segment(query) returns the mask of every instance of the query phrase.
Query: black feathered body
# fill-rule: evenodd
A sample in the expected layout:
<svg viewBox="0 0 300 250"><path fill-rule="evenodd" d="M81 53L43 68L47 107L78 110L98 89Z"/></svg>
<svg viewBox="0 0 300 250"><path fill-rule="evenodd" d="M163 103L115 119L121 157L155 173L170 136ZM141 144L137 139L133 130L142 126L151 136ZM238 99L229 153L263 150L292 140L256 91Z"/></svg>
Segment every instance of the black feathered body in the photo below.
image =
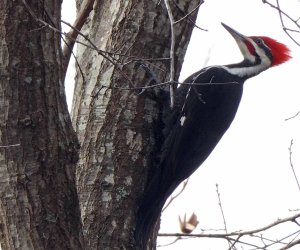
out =
<svg viewBox="0 0 300 250"><path fill-rule="evenodd" d="M180 183L191 175L207 158L229 127L235 116L242 96L243 88L244 78L231 74L226 66L206 67L200 71L195 73L185 80L184 83L192 83L192 85L181 85L175 92L175 105L173 109L166 112L164 119L165 126L164 131L165 140L162 149L160 166L157 171L148 183L144 193L144 197L138 214L137 235L137 239L145 244L156 222L159 218L161 211L166 200Z"/></svg>
<svg viewBox="0 0 300 250"><path fill-rule="evenodd" d="M290 59L289 50L285 45L267 37L245 36L226 25L222 23L223 27L230 33L235 40L244 58L242 62L225 66L215 66L205 68L195 73L185 80L185 83L192 83L192 86L188 85L182 85L175 92L175 107L167 112L164 122L164 142L162 147L159 166L151 176L146 187L137 218L136 239L141 246L141 249L144 249L158 219L161 211L165 202L168 197L181 182L192 174L206 159L213 150L226 131L229 127L235 116L242 96L244 80L257 75L271 67L278 65Z"/></svg>

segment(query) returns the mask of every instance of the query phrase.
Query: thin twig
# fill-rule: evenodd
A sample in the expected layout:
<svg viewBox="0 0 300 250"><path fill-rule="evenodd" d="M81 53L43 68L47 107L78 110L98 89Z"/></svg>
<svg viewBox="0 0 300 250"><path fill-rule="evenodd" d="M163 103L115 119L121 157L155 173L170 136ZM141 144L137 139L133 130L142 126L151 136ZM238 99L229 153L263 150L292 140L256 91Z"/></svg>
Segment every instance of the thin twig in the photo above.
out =
<svg viewBox="0 0 300 250"><path fill-rule="evenodd" d="M176 238L171 242L166 244L157 245L157 247L166 247L174 244L179 240L184 238L178 237Z"/></svg>
<svg viewBox="0 0 300 250"><path fill-rule="evenodd" d="M284 247L277 250L285 250L289 249L294 246L300 244L300 239L297 240L288 244L286 244L288 245Z"/></svg>
<svg viewBox="0 0 300 250"><path fill-rule="evenodd" d="M263 243L265 248L264 249L266 249L268 247L274 246L275 244L279 244L279 243L283 245L286 245L290 243L285 243L284 240L285 240L293 236L294 236L294 240L295 239L299 236L300 231L296 231L296 232L290 234L281 238L281 239L274 240L261 236L263 235L256 236L258 235L249 235L252 237L261 239L261 240ZM265 241L269 241L270 242L269 244L265 243Z"/></svg>
<svg viewBox="0 0 300 250"><path fill-rule="evenodd" d="M280 9L280 7L278 5L276 6L266 0L262 0L263 2L263 3L267 4L271 7L277 10L281 14L288 18L288 19L294 23L299 27L300 27L300 25L297 24L297 20L294 19L287 14L287 13ZM277 0L277 4L278 4L278 0Z"/></svg>
<svg viewBox="0 0 300 250"><path fill-rule="evenodd" d="M279 0L276 0L278 12L280 19L282 27L285 33L289 36L291 40L295 42L299 47L300 45L292 36L291 36L286 28L284 23L282 14L285 14L285 16L289 16L288 15L284 13L281 9L279 4ZM293 20L293 21L296 25L296 21L294 21L296 20L290 19Z"/></svg>
<svg viewBox="0 0 300 250"><path fill-rule="evenodd" d="M279 15L283 31L288 35L293 42L299 46L300 46L300 42L299 44L289 33L289 29L286 28L283 20L283 16L284 16L290 20L292 22L299 28L300 28L300 25L298 24L298 20L294 19L287 14L287 13L282 10L281 9L279 5L279 0L276 0L277 6L271 3L266 0L262 0L263 3L267 4L271 7L277 10ZM294 30L293 32L295 32Z"/></svg>
<svg viewBox="0 0 300 250"><path fill-rule="evenodd" d="M216 184L216 191L218 198L218 205L219 205L222 216L224 227L225 232L228 233L227 226L224 213L221 201L220 192L219 194L218 184Z"/></svg>
<svg viewBox="0 0 300 250"><path fill-rule="evenodd" d="M295 170L293 164L292 157L292 153L293 139L291 139L290 145L288 149L289 151L289 157L290 165L292 169L294 177L296 181L299 191L300 191L300 186Z"/></svg>
<svg viewBox="0 0 300 250"><path fill-rule="evenodd" d="M63 68L64 72L66 72L69 64L70 58L76 39L79 35L78 31L81 30L89 15L93 8L94 2L96 0L83 0L81 4L80 9L77 14L75 21L69 32L66 34L68 34L65 39L66 40L62 50L63 58Z"/></svg>
<svg viewBox="0 0 300 250"><path fill-rule="evenodd" d="M104 54L106 53L102 53L102 51L98 49L96 45L85 35L74 27L74 28L78 33L80 35L89 42L96 51L103 57L116 67L116 68L119 72L128 82L132 88L134 85L133 83L130 79L122 70L120 65L114 61L109 57ZM47 27L60 34L65 34L65 33L41 19L36 16L30 8L27 3L26 0L22 0L23 4L24 4L28 11L31 15L37 22L41 23ZM63 23L71 27L72 27L72 25L68 23L61 20Z"/></svg>
<svg viewBox="0 0 300 250"><path fill-rule="evenodd" d="M76 56L72 50L72 54L76 64L78 67L78 69L82 78L83 83L86 83L85 76L82 68ZM66 71L65 74L67 73Z"/></svg>
<svg viewBox="0 0 300 250"><path fill-rule="evenodd" d="M79 30L78 30L69 23L62 20L61 21L61 22L70 27L75 29L77 33L87 41L92 47L92 49L93 49L99 53L97 54L99 54L114 65L116 66L117 63L114 61L112 61L116 59L112 58L111 58L106 55L107 53L102 50L98 49L98 47L90 40L88 36L84 34Z"/></svg>
<svg viewBox="0 0 300 250"><path fill-rule="evenodd" d="M171 110L174 106L174 83L173 83L175 79L175 38L174 23L174 19L173 14L171 8L169 4L169 0L164 0L165 4L168 14L170 22L171 33L171 37L170 56L171 60L170 65L170 79L169 81L173 84L170 84L170 104Z"/></svg>
<svg viewBox="0 0 300 250"><path fill-rule="evenodd" d="M181 195L185 189L188 183L189 179L190 178L186 179L183 183L181 190L175 195L170 197L170 198L163 208L162 211L165 211L173 201Z"/></svg>
<svg viewBox="0 0 300 250"><path fill-rule="evenodd" d="M191 15L197 10L198 10L200 6L204 3L204 1L200 1L198 5L191 11L187 14L183 16L183 17L173 23L175 24L179 23L190 16Z"/></svg>
<svg viewBox="0 0 300 250"><path fill-rule="evenodd" d="M132 88L134 85L132 81L130 79L122 70L121 65L114 61L112 60L116 60L113 58L113 59L106 55L107 52L102 53L104 52L98 48L89 38L88 36L84 35L81 31L77 30L78 34L84 38L84 39L90 43L94 50L95 50L103 57L116 67L116 68L119 72L129 83ZM72 25L65 21L61 20L63 23L71 27L72 27ZM76 29L75 26L74 29Z"/></svg>
<svg viewBox="0 0 300 250"><path fill-rule="evenodd" d="M55 32L60 34L61 35L65 35L66 38L68 35L57 28L53 25L52 25L37 17L35 14L28 5L26 1L27 0L22 0L23 3L29 13L33 18L37 22L43 25L43 27L47 27ZM62 73L65 74L62 77L62 79L64 79L66 74L66 69L63 69ZM79 66L77 59L73 53L76 62ZM65 37L64 39L62 36L63 41L66 43ZM48 17L50 18L49 14ZM53 22L52 20L49 21ZM68 46L67 44L66 46Z"/></svg>
<svg viewBox="0 0 300 250"><path fill-rule="evenodd" d="M113 53L108 52L98 49L98 48L91 40L88 36L84 34L79 30L75 27L69 23L63 20L61 20L62 23L68 26L72 29L76 30L76 32L88 42L91 46L88 45L84 43L80 42L75 39L74 38L74 43L76 41L78 43L85 46L86 47L94 50L100 54L100 55L105 54L112 55L111 54ZM68 33L62 33L70 39L73 39L73 38L68 35ZM113 57L112 60L115 60ZM103 55L105 56L107 55Z"/></svg>
<svg viewBox="0 0 300 250"><path fill-rule="evenodd" d="M0 148L4 148L17 147L21 145L22 144L13 144L11 145L3 145L1 146L0 144Z"/></svg>
<svg viewBox="0 0 300 250"><path fill-rule="evenodd" d="M300 31L298 30L293 29L284 27L284 29L291 32L300 33Z"/></svg>
<svg viewBox="0 0 300 250"><path fill-rule="evenodd" d="M239 236L250 235L261 232L265 231L276 226L286 222L292 222L296 220L298 218L300 218L300 213L298 213L291 216L281 219L279 219L272 223L262 227L252 230L235 232L227 233L220 233L212 234L214 233L208 234L196 234L176 233L161 233L157 236L166 237L170 237L187 236L205 238L221 238L235 236Z"/></svg>
<svg viewBox="0 0 300 250"><path fill-rule="evenodd" d="M35 14L28 5L26 1L27 0L22 0L23 3L25 7L30 14L35 20L37 22L43 25L42 26L42 27L33 30L31 31L36 31L43 28L47 27L55 32L60 34L63 41L66 47L69 47L71 47L70 46L66 40L68 36L69 35L64 32L63 32L59 29L55 27L55 24L53 20L47 10L45 8L44 10L48 18L52 24L52 25L37 17ZM69 48L70 54L72 54L78 67L83 80L85 83L84 75L80 65L72 49L70 48ZM67 68L70 59L69 57L67 65L64 64L67 63L63 61L62 65L62 79L65 79ZM74 38L70 37L68 38L71 40ZM65 37L61 36L64 35Z"/></svg>
<svg viewBox="0 0 300 250"><path fill-rule="evenodd" d="M76 39L77 40L74 39L74 42L81 45L86 47L87 48L94 50L100 54L100 55L104 54L111 57L111 59L115 61L117 64L118 60L113 56L124 57L128 59L128 61L122 63L121 66L124 66L133 62L140 61L161 61L170 60L170 58L169 57L155 58L140 58L132 56L128 56L128 55L122 53L118 53L117 50L113 52L109 51L105 51L98 48L95 45L88 37L89 36L84 36L79 30L79 35L83 36L85 40L87 40L91 45L88 44L83 42ZM62 23L70 27L75 29L71 24L63 20L61 20ZM69 37L68 33L63 32L59 32L70 39L73 39L72 37ZM56 30L54 31L58 32L60 31Z"/></svg>
<svg viewBox="0 0 300 250"><path fill-rule="evenodd" d="M168 57L156 58L141 58L130 56L125 55L121 55L121 56L129 58L127 59L129 60L125 62L124 61L122 65L124 66L133 62L137 62L139 61L143 62L148 61L146 62L157 61L168 61L172 59ZM153 63L153 66L158 68L159 70L166 71L160 68L161 67L156 66Z"/></svg>
<svg viewBox="0 0 300 250"><path fill-rule="evenodd" d="M186 18L187 18L187 20L193 24L193 26L202 31L206 31L206 32L209 30L199 27L195 22L195 21L190 18L190 15L198 9L201 5L202 4L205 2L201 0L198 6L196 6L196 8L190 12L191 13L185 14L185 13L179 6L176 2L177 1L173 1L174 4L177 8L184 16L184 17L176 21L175 20L175 24L176 24Z"/></svg>
<svg viewBox="0 0 300 250"><path fill-rule="evenodd" d="M297 236L296 234L293 239L287 244L286 249L288 249L295 245L300 244L300 239L296 240L298 237L300 233L298 230Z"/></svg>
<svg viewBox="0 0 300 250"><path fill-rule="evenodd" d="M150 89L167 85L170 85L174 83L176 84L192 86L196 86L219 85L234 84L238 84L237 82L233 82L219 83L184 83L176 82L176 81L172 83L169 81L165 82L159 83L158 84L154 84L149 86L139 87L125 87L109 86L105 86L105 85L102 87L114 89L127 90L139 90Z"/></svg>
<svg viewBox="0 0 300 250"><path fill-rule="evenodd" d="M299 110L296 114L290 117L285 119L285 121L287 121L296 117L300 114L300 112Z"/></svg>
<svg viewBox="0 0 300 250"><path fill-rule="evenodd" d="M224 212L221 200L221 196L218 188L218 184L216 184L216 191L218 198L218 204L220 208L221 213L223 221L224 229L226 233L228 233L227 226L227 225ZM232 245L231 242L232 241L228 241L229 250L233 248L234 248L234 246L239 239L241 237L237 237L237 238L233 243Z"/></svg>

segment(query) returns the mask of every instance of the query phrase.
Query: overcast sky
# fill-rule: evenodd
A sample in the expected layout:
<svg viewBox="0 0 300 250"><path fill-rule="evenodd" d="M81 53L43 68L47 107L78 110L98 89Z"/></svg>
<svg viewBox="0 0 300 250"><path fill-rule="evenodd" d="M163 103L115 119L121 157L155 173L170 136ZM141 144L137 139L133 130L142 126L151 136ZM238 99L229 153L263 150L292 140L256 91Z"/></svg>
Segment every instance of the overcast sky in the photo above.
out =
<svg viewBox="0 0 300 250"><path fill-rule="evenodd" d="M201 7L197 24L210 31L206 32L195 29L193 35L181 75L182 79L203 67L209 57L207 64L212 65L235 63L242 59L238 48L230 34L219 23L223 22L245 35L262 35L274 38L288 45L292 51L293 59L283 65L270 69L245 83L244 94L236 117L230 128L206 162L201 166L191 178L185 192L167 209L162 218L161 232L179 232L177 216L193 212L197 213L200 223L194 233L201 233L200 229L219 229L224 228L215 187L218 183L227 225L229 231L245 229L252 229L263 226L283 217L291 215L290 210L300 208L300 193L295 182L290 165L288 148L293 138L293 161L295 169L300 177L300 116L288 121L284 120L294 115L300 110L300 73L300 54L299 49L282 31L278 13L258 0L229 0L225 1L207 0ZM227 249L229 245L225 241L196 239L180 241L169 247L161 248L166 250L185 249L194 250L218 249ZM299 17L300 2L296 0L290 0L283 8L295 18ZM73 92L72 75L66 83L67 93ZM63 12L63 19L70 19L71 10L69 5L67 11ZM293 227L286 227L280 233L293 231ZM172 239L159 239L159 243L166 243ZM71 2L65 0L65 5ZM69 93L69 104L71 98Z"/></svg>

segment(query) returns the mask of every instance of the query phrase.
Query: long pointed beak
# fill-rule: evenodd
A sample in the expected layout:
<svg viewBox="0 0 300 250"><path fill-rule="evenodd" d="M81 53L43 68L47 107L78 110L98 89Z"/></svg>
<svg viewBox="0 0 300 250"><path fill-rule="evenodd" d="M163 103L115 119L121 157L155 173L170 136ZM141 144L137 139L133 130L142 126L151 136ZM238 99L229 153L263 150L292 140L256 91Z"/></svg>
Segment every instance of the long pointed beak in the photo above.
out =
<svg viewBox="0 0 300 250"><path fill-rule="evenodd" d="M232 35L237 42L239 41L244 42L247 40L247 37L238 32L227 25L223 23L221 23L224 28Z"/></svg>

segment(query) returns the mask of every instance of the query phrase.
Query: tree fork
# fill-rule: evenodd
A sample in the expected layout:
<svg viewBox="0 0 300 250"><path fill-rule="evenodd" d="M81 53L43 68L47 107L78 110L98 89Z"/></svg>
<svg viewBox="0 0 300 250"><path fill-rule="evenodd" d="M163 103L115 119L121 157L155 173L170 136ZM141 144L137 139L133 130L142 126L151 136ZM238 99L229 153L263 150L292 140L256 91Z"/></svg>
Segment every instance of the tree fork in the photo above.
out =
<svg viewBox="0 0 300 250"><path fill-rule="evenodd" d="M115 64L109 62L94 50L78 44L78 60L81 70L86 73L83 80L79 72L77 76L72 111L72 120L81 144L80 157L77 170L78 191L82 216L84 237L89 249L138 249L133 236L136 222L136 214L147 178L151 178L151 174L157 165L162 136L161 115L163 111L160 99L147 94L148 90L138 96L137 91L120 89L139 86L144 87L150 79L146 71L137 66L141 61L150 67L159 82L166 82L169 78L170 60L156 60L158 58L170 58L170 22L163 1L144 0L116 1L103 0L95 2L93 12L82 31L100 50L109 52L115 60ZM179 0L176 5L170 4L175 21L187 15L188 17L177 23L175 27L174 64L174 80L178 79L183 60L197 14L196 7L201 1ZM149 243L149 248L155 248L155 239ZM146 61L141 58L150 58L154 60Z"/></svg>

